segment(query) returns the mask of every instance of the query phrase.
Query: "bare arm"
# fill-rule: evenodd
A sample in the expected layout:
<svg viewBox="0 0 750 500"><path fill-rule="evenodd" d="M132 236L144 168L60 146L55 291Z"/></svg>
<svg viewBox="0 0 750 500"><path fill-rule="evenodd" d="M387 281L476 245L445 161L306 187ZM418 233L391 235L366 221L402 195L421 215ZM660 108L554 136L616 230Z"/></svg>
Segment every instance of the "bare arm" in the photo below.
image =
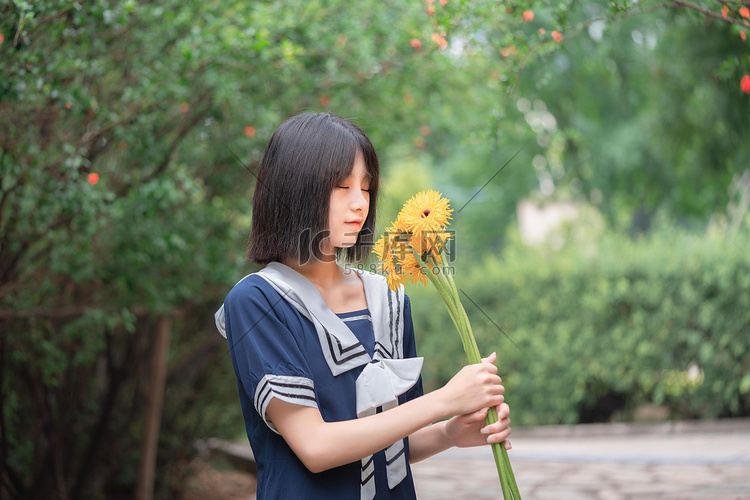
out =
<svg viewBox="0 0 750 500"><path fill-rule="evenodd" d="M504 390L495 366L488 362L465 367L442 388L387 411L363 418L338 422L325 422L318 409L290 404L274 398L267 406L267 414L287 443L310 471L319 472L356 461L385 448L395 442L414 433L431 423L452 415L462 415L502 403Z"/></svg>

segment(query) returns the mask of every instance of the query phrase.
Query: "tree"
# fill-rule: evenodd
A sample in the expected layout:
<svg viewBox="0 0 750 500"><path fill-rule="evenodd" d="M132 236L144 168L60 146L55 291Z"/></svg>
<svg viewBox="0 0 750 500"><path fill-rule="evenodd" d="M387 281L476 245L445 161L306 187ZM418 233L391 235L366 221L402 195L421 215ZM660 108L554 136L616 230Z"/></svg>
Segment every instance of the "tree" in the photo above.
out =
<svg viewBox="0 0 750 500"><path fill-rule="evenodd" d="M292 9L285 2L93 0L0 0L0 331L0 492L11 498L85 498L132 492L135 482L154 334L161 317L173 318L174 330L158 464L176 463L188 456L191 438L230 432L237 411L225 344L212 330L211 317L227 289L249 268L242 259L255 168L271 131L287 116L303 110L328 110L357 120L382 154L384 169L416 162L433 166L430 176L463 206L524 143L533 142L459 214L477 254L499 246L517 200L538 187L541 174L581 183L580 192L591 199L597 189L612 209L666 206L678 213L708 213L722 203L722 182L745 161L743 107L735 104L743 49L732 37L748 27L737 3L730 6L731 27L717 28L703 68L717 67L717 75L692 93L682 66L663 64L677 59L662 43L651 59L680 91L652 91L648 72L629 80L640 112L604 105L614 95L595 85L591 109L579 106L587 82L601 82L602 67L568 66L576 78L553 78L564 71L544 65L563 56L578 63L587 47L583 31L603 14L588 12L594 2L559 1L552 8L541 2L445 1L392 5L381 2L311 1ZM649 6L612 2L615 18L666 5L689 10L696 16L654 14L652 24L667 18L677 26L664 37L691 54L699 50L687 35L708 15L679 1ZM693 208L681 194L660 205L638 191L657 180L669 194L693 183L684 172L718 179ZM612 155L586 176L591 157L600 158L626 139L643 157L669 165L665 171L644 174L626 153ZM586 135L585 121L618 122L621 134ZM696 120L683 137L680 98L697 102ZM536 131L518 105L522 97L548 126ZM700 133L701 122L720 116L724 132L710 138ZM607 57L621 58L614 35L595 46ZM633 138L632 130L653 119L653 142ZM179 486L176 466L161 476L160 492ZM673 98L673 116L654 115L653 106ZM630 190L619 190L621 181L641 174ZM487 212L495 218L494 231L486 231ZM659 151L658 133L672 148ZM731 93L720 82L733 81ZM722 110L710 111L719 98Z"/></svg>
<svg viewBox="0 0 750 500"><path fill-rule="evenodd" d="M357 116L376 141L382 142L419 123L421 97L428 94L433 81L452 67L433 49L416 50L410 40L421 36L430 19L420 8L389 9L376 3L363 15L350 15L356 7L348 2L310 3L297 12L280 3L169 1L143 3L101 0L87 3L48 0L39 2L7 1L0 4L4 79L0 83L0 221L1 423L2 468L0 488L10 498L85 498L133 490L138 462L150 355L159 318L173 317L175 327L159 459L161 465L187 456L192 437L221 433L226 420L216 393L231 397L234 390L216 390L218 373L209 366L221 364L224 383L231 377L225 349L209 318L244 266L241 256L254 169L263 143L282 118L298 110L335 108L346 116ZM419 71L404 64L417 57L433 72L427 81L415 80ZM179 482L174 475L161 475L161 490ZM409 92L416 97L410 105L403 97ZM401 121L404 128L386 126Z"/></svg>
<svg viewBox="0 0 750 500"><path fill-rule="evenodd" d="M747 46L736 33L737 24L715 22L711 17L696 17L693 10L660 10L648 14L634 15L613 23L601 19L589 24L587 29L565 37L563 49L554 56L553 64L532 66L524 76L526 80L530 99L541 99L556 118L559 132L548 150L546 172L554 177L556 182L598 204L614 226L625 224L647 229L649 219L658 211L682 220L704 220L712 214L723 211L728 201L727 189L733 178L741 173L750 158L750 150L744 140L748 132L748 101L736 85L743 67L736 62L747 57ZM703 35L699 40L693 35L699 29Z"/></svg>

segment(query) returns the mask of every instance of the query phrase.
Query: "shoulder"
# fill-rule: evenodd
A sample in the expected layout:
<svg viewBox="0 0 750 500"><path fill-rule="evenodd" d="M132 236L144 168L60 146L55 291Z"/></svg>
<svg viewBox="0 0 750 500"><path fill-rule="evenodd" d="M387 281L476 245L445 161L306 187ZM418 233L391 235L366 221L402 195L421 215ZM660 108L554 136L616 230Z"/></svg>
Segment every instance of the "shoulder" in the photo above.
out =
<svg viewBox="0 0 750 500"><path fill-rule="evenodd" d="M267 338L276 341L287 334L293 336L307 331L307 322L293 306L267 281L259 275L253 274L247 276L233 287L224 300L223 307L225 329L228 338L233 333L244 332L252 329L253 335L246 338Z"/></svg>
<svg viewBox="0 0 750 500"><path fill-rule="evenodd" d="M231 308L254 305L261 306L275 305L279 303L280 295L265 279L256 274L250 274L238 282L230 291L227 295L224 302L225 306Z"/></svg>

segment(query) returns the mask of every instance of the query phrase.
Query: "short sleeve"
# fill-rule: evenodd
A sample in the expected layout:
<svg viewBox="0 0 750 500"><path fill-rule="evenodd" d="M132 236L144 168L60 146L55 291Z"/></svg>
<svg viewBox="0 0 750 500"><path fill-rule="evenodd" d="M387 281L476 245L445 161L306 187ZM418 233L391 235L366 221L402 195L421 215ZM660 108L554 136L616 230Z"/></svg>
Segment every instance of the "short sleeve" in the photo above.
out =
<svg viewBox="0 0 750 500"><path fill-rule="evenodd" d="M232 361L238 381L258 413L271 430L278 432L265 413L268 405L273 398L292 404L318 408L313 378L299 341L300 331L304 327L290 305L268 284L261 277L251 276L234 287L225 299L224 306L227 337Z"/></svg>
<svg viewBox="0 0 750 500"><path fill-rule="evenodd" d="M417 357L417 351L411 311L410 301L408 296L404 295L404 311L403 315L404 323L404 330L403 334L404 342L404 358L410 358ZM406 402L424 395L421 375L418 380L406 393Z"/></svg>

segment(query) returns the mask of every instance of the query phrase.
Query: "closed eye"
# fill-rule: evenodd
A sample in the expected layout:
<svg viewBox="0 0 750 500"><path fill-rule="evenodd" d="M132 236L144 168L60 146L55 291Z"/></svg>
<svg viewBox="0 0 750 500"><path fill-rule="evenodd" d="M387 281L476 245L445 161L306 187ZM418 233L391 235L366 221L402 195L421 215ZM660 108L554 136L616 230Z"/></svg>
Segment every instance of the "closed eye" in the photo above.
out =
<svg viewBox="0 0 750 500"><path fill-rule="evenodd" d="M349 186L344 186L338 185L340 186L336 186L337 188L342 189L349 189ZM370 192L370 188L361 188L361 191L369 193Z"/></svg>

